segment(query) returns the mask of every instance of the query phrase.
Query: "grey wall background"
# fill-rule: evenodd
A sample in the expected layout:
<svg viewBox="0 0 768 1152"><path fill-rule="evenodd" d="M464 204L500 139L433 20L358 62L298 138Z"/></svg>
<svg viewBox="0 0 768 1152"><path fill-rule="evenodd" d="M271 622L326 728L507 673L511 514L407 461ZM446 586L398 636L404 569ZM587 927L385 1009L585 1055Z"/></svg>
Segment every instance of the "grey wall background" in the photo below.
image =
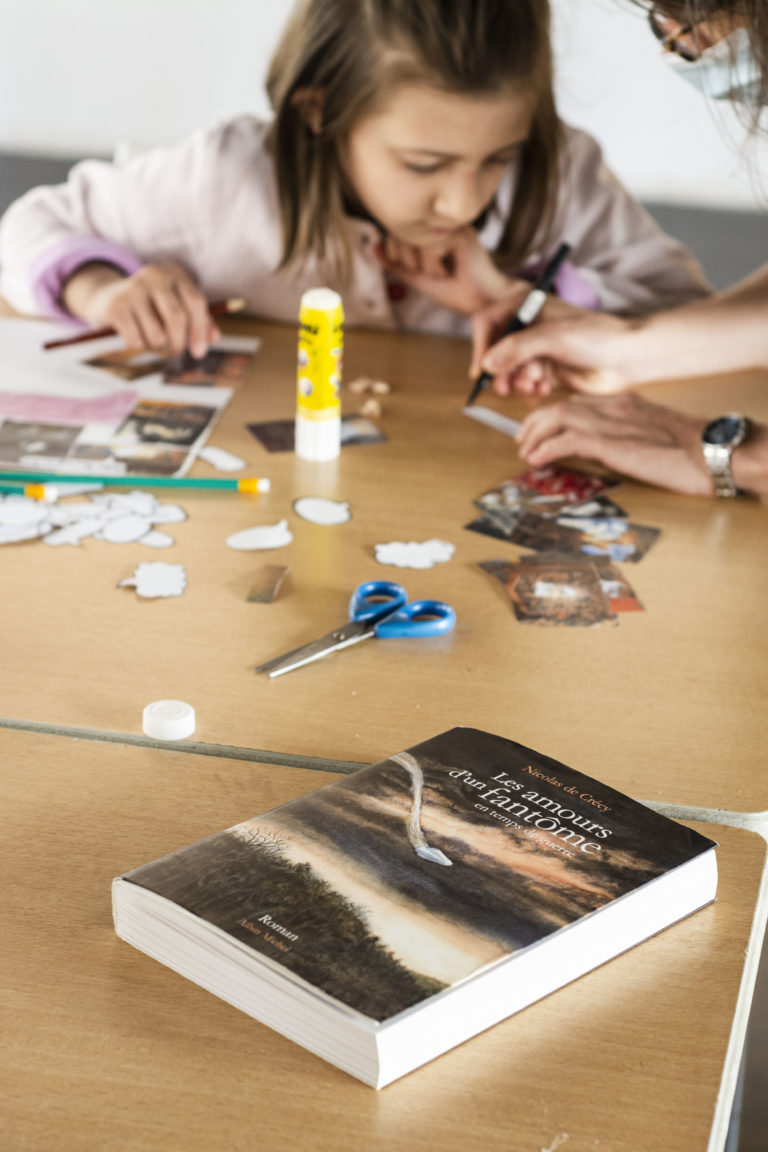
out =
<svg viewBox="0 0 768 1152"><path fill-rule="evenodd" d="M217 116L244 111L266 112L263 82L267 61L292 4L287 0L0 0L0 150L48 155L109 154L120 139L140 146L173 142ZM744 135L727 108L715 113L705 100L669 72L639 10L626 0L553 0L560 108L565 118L588 128L600 139L615 170L637 195L650 200L753 210L761 200L739 154ZM768 142L751 152L758 167L768 173Z"/></svg>

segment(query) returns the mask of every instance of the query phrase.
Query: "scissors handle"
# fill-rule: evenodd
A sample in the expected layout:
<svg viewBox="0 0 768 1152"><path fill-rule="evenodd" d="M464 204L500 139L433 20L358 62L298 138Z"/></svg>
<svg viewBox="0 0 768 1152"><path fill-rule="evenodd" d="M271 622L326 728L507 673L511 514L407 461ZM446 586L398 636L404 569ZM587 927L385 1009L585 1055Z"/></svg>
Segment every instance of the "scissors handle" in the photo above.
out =
<svg viewBox="0 0 768 1152"><path fill-rule="evenodd" d="M349 619L361 623L376 623L403 607L407 602L407 592L403 586L395 582L383 580L374 580L361 583L352 594L349 606Z"/></svg>
<svg viewBox="0 0 768 1152"><path fill-rule="evenodd" d="M422 600L406 604L375 625L375 631L378 638L415 637L430 637L450 632L455 627L456 615L454 610L449 604L436 600Z"/></svg>

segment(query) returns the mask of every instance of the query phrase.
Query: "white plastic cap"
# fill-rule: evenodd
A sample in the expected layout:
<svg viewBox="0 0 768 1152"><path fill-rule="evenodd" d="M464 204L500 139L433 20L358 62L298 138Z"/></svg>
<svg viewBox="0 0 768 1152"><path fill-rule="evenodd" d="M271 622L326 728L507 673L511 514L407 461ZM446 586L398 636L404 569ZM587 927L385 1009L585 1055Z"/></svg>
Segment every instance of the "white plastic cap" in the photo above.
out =
<svg viewBox="0 0 768 1152"><path fill-rule="evenodd" d="M295 451L297 456L308 461L321 462L335 459L340 455L341 439L341 417L333 417L316 421L297 414L295 421Z"/></svg>
<svg viewBox="0 0 768 1152"><path fill-rule="evenodd" d="M342 305L342 298L336 291L323 287L308 290L303 293L300 306L314 310L325 311L329 311Z"/></svg>
<svg viewBox="0 0 768 1152"><path fill-rule="evenodd" d="M189 704L176 700L161 700L148 704L143 711L143 731L150 738L163 741L174 741L186 738L194 733L196 720L194 709Z"/></svg>

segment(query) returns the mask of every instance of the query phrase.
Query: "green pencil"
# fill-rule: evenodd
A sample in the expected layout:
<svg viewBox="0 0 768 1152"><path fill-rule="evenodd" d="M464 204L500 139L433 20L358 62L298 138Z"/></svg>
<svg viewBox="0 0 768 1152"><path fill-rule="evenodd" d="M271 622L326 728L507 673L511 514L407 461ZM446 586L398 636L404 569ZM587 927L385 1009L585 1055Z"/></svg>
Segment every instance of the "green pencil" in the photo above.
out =
<svg viewBox="0 0 768 1152"><path fill-rule="evenodd" d="M154 487L186 489L228 490L254 494L270 491L270 479L253 477L233 478L201 478L156 476L71 474L35 472L0 472L0 491L15 492L38 498L45 495L44 487L46 483L95 483L109 485L140 487Z"/></svg>

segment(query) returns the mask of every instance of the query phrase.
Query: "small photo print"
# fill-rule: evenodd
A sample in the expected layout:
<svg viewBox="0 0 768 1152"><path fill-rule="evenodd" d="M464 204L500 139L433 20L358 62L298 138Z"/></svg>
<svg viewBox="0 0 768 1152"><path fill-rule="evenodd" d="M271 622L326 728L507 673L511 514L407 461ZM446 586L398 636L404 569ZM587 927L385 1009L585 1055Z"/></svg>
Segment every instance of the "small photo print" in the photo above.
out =
<svg viewBox="0 0 768 1152"><path fill-rule="evenodd" d="M616 562L639 562L646 554L661 534L659 529L633 523L623 518L617 517L583 518L559 517L557 522L566 532L577 531L581 537L579 546L581 551L590 556L604 556Z"/></svg>
<svg viewBox="0 0 768 1152"><path fill-rule="evenodd" d="M17 464L31 457L40 457L63 458L67 456L78 437L83 431L82 426L5 420L0 425L0 461Z"/></svg>
<svg viewBox="0 0 768 1152"><path fill-rule="evenodd" d="M341 424L341 440L342 446L356 445L370 443L377 443L386 441L386 436L369 418L361 416L343 416Z"/></svg>
<svg viewBox="0 0 768 1152"><path fill-rule="evenodd" d="M554 517L564 510L579 507L590 501L596 501L606 489L616 486L619 481L572 469L565 469L550 466L542 468L530 470L505 481L498 487L484 494L475 501L476 506L486 514L522 516L525 512L533 512L542 517ZM602 515L599 504L591 515Z"/></svg>
<svg viewBox="0 0 768 1152"><path fill-rule="evenodd" d="M246 426L251 433L268 452L293 451L295 446L295 421L291 419L251 423ZM341 422L341 445L344 447L361 444L382 442L387 439L383 432L367 418L359 416L343 416Z"/></svg>
<svg viewBox="0 0 768 1152"><path fill-rule="evenodd" d="M129 416L118 430L112 442L113 451L122 450L123 444L137 442L152 442L191 446L205 430L217 412L217 408L200 405L169 402L150 399L140 399Z"/></svg>
<svg viewBox="0 0 768 1152"><path fill-rule="evenodd" d="M126 473L132 475L172 476L180 473L189 456L188 449L172 446L167 446L155 443L144 443L115 449L114 460L124 467Z"/></svg>
<svg viewBox="0 0 768 1152"><path fill-rule="evenodd" d="M167 358L150 351L125 348L116 350L87 359L83 362L89 366L101 369L123 380L134 381L148 375L161 373L167 364Z"/></svg>
<svg viewBox="0 0 768 1152"><path fill-rule="evenodd" d="M294 433L294 420L278 420L247 424L246 426L250 432L268 452L274 452L293 451L295 442Z"/></svg>
<svg viewBox="0 0 768 1152"><path fill-rule="evenodd" d="M250 354L231 352L218 349L211 349L201 358L194 358L188 350L179 356L169 358L164 365L164 383L174 385L213 386L224 386L233 387L242 383L249 364L253 358Z"/></svg>
<svg viewBox="0 0 768 1152"><path fill-rule="evenodd" d="M598 572L602 589L608 600L612 611L618 613L644 611L644 606L620 569L608 557L595 557L593 561Z"/></svg>
<svg viewBox="0 0 768 1152"><path fill-rule="evenodd" d="M518 564L499 560L480 563L480 567L501 582L508 595L516 617L520 622L577 627L590 627L607 621L616 622L608 599L603 591L596 567L589 559L573 557L559 557L558 562Z"/></svg>

